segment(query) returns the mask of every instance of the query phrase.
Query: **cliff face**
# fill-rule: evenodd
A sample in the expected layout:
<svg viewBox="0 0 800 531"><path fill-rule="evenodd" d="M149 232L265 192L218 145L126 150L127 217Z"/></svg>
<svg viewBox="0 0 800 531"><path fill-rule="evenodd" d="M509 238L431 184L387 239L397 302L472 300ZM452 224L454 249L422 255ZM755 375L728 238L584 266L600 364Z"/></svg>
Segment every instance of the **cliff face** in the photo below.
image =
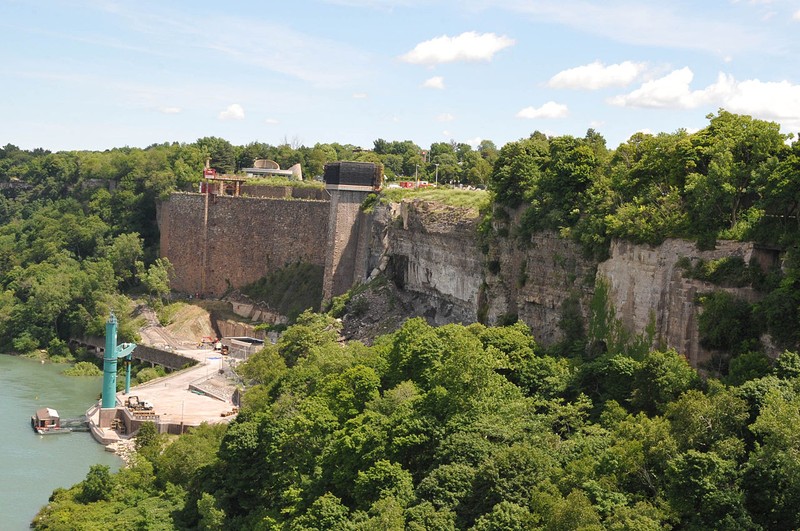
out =
<svg viewBox="0 0 800 531"><path fill-rule="evenodd" d="M749 263L752 257L761 262L775 260L750 243L720 242L714 250L698 251L694 243L671 239L656 247L614 241L610 258L600 263L587 259L577 245L551 232L535 233L527 244L520 244L515 238L494 238L492 242L481 244L477 233L478 212L418 202L407 202L400 205L378 207L374 215L370 264L374 274L384 270L403 291L416 296L415 314L425 316L434 324L483 321L492 325L514 316L529 325L540 344L551 345L564 338L560 323L565 307L585 323L597 279L604 279L609 285L609 297L617 316L632 333L643 334L652 318L655 325L656 342L683 353L695 366L709 360L711 353L700 347L697 320L700 309L694 300L698 294L721 289L709 283L685 278L677 263L682 257L707 261L736 256ZM750 302L760 296L749 288L725 289Z"/></svg>
<svg viewBox="0 0 800 531"><path fill-rule="evenodd" d="M409 316L423 316L433 324L485 322L493 325L516 317L530 326L539 344L552 345L563 338L562 321L573 326L587 321L589 303L599 278L608 282L610 300L618 317L632 333L643 334L652 318L658 344L677 349L697 367L712 355L700 346L697 321L700 309L695 303L696 295L721 288L708 283L685 278L677 263L680 258L711 260L734 256L769 267L777 265L778 251L738 242L719 242L715 250L700 252L691 241L669 240L655 247L618 241L612 244L609 259L601 263L587 259L577 245L551 232L536 233L526 242L499 235L520 225L514 214L507 221L497 221L491 238L483 240L479 234L479 214L476 210L420 201L377 206L370 217L359 211L363 197L351 200L344 209L331 207L335 202L282 199L216 197L208 200L200 194L175 194L159 210L162 255L169 258L178 273L172 287L182 292L218 294L256 280L272 270L298 260L325 266L331 296L344 291L353 281L361 282L385 273L395 287L388 303L378 304L369 316L378 331ZM752 303L759 297L752 289L727 289ZM354 330L371 323L353 323Z"/></svg>
<svg viewBox="0 0 800 531"><path fill-rule="evenodd" d="M751 243L720 241L714 250L699 251L692 242L672 239L656 247L617 241L612 243L610 258L599 265L597 276L609 282L611 301L617 311L617 316L629 329L640 333L644 331L651 318L655 320L657 340L687 356L693 367L710 360L711 353L700 347L697 320L700 309L694 300L698 294L721 289L706 282L684 278L682 269L676 265L679 259L685 257L693 261L700 259L707 261L715 260L725 257L740 257L748 264L753 257L759 262L764 254ZM724 290L751 302L760 297L754 290L747 288L732 288Z"/></svg>
<svg viewBox="0 0 800 531"><path fill-rule="evenodd" d="M374 274L385 269L400 289L417 295L422 307L422 312L432 323L440 324L455 322L476 322L482 283L483 259L478 249L477 230L478 212L439 204L419 202L404 202L399 205L378 207L373 217L370 263Z"/></svg>

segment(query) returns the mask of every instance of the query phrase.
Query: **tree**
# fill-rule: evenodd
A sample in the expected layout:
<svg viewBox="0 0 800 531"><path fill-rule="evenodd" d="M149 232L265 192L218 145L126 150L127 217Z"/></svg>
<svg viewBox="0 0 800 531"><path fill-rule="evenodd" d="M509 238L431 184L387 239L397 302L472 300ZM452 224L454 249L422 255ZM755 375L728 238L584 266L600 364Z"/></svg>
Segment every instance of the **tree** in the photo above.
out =
<svg viewBox="0 0 800 531"><path fill-rule="evenodd" d="M163 451L156 460L157 466L157 478L160 485L172 484L187 487L198 470L213 463L217 459L216 454L227 427L225 424L209 425L204 423L185 434L165 447Z"/></svg>
<svg viewBox="0 0 800 531"><path fill-rule="evenodd" d="M495 192L497 203L514 208L518 206L529 196L535 195L538 182L542 176L543 167L549 156L549 143L547 138L543 133L535 132L530 138L508 143L501 148L491 176L490 189Z"/></svg>
<svg viewBox="0 0 800 531"><path fill-rule="evenodd" d="M159 258L143 272L140 272L140 281L152 298L161 303L170 295L170 279L174 274L174 268L167 258Z"/></svg>
<svg viewBox="0 0 800 531"><path fill-rule="evenodd" d="M695 450L689 450L670 461L667 469L668 493L671 506L679 512L683 521L692 528L701 529L753 529L755 526L743 504L744 498L735 462L721 457L714 452L701 453Z"/></svg>
<svg viewBox="0 0 800 531"><path fill-rule="evenodd" d="M114 483L111 477L109 467L105 465L92 465L85 479L81 484L82 488L80 498L83 503L90 503L105 500L110 500Z"/></svg>
<svg viewBox="0 0 800 531"><path fill-rule="evenodd" d="M343 505L340 499L330 493L326 493L314 501L306 512L294 520L289 528L293 531L298 531L325 530L338 531L345 530L350 528L349 511L347 507Z"/></svg>
<svg viewBox="0 0 800 531"><path fill-rule="evenodd" d="M221 529L225 519L225 513L216 506L216 501L213 495L204 492L201 497L197 502L198 513L200 514L199 529L203 530L214 531Z"/></svg>
<svg viewBox="0 0 800 531"><path fill-rule="evenodd" d="M786 147L784 143L786 136L782 135L778 124L754 119L749 116L732 114L721 109L716 115L709 115L710 122L709 126L691 137L696 159L696 170L687 176L686 190L692 224L710 231L726 228L732 229L745 218L744 213L755 204L758 198L758 176L771 172L777 162L777 157Z"/></svg>
<svg viewBox="0 0 800 531"><path fill-rule="evenodd" d="M525 531L537 528L538 519L525 507L512 502L504 501L494 506L491 512L483 515L477 519L471 530L476 531Z"/></svg>
<svg viewBox="0 0 800 531"><path fill-rule="evenodd" d="M653 351L646 356L634 377L634 390L632 400L632 404L639 409L649 414L655 414L663 411L669 402L673 401L684 392L696 386L699 382L699 378L695 370L690 366L685 358L673 350L663 351Z"/></svg>
<svg viewBox="0 0 800 531"><path fill-rule="evenodd" d="M356 478L353 493L360 506L367 508L377 501L385 498L392 497L405 508L414 498L413 481L410 473L400 465L386 460L378 460L374 465L365 471L359 472Z"/></svg>
<svg viewBox="0 0 800 531"><path fill-rule="evenodd" d="M216 170L221 174L229 174L234 172L236 168L236 159L234 147L226 140L216 137L204 137L197 140L196 144L210 159L210 166Z"/></svg>
<svg viewBox="0 0 800 531"><path fill-rule="evenodd" d="M106 250L106 255L111 263L119 282L129 286L136 273L136 264L143 259L143 241L138 234L134 233L117 235Z"/></svg>

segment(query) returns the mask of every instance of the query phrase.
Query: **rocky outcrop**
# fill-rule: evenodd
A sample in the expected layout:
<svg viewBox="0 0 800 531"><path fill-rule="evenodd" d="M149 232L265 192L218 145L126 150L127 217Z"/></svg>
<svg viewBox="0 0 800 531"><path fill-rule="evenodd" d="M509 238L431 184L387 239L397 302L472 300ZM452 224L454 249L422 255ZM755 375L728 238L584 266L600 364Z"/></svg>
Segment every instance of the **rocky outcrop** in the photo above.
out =
<svg viewBox="0 0 800 531"><path fill-rule="evenodd" d="M528 324L539 342L545 345L551 345L561 340L563 335L560 324L565 304L571 300L579 313L578 318L585 317L589 301L593 292L596 263L584 257L580 248L574 243L559 237L552 230L533 234L528 244L521 244L511 238L497 238L491 246L486 278L487 302L487 322L496 323L515 317Z"/></svg>
<svg viewBox="0 0 800 531"><path fill-rule="evenodd" d="M437 203L417 201L405 201L399 204L377 206L373 215L369 260L370 279L385 272L400 290L415 296L404 298L413 315L424 315L433 325L456 322L469 323L476 321L483 278L483 257L478 251L477 228L478 210L457 208Z"/></svg>
<svg viewBox="0 0 800 531"><path fill-rule="evenodd" d="M622 241L613 241L609 259L599 264L597 275L609 283L611 301L627 329L642 334L650 321L654 321L657 341L674 349L686 356L693 366L699 366L708 361L712 353L702 348L698 331L697 318L701 309L695 302L698 294L723 289L710 283L684 277L683 270L677 265L680 258L687 258L692 262L717 260L724 257L739 257L749 264L754 258L756 263L764 263L764 254L775 254L770 250L764 251L751 243L720 241L713 250L700 251L693 242L671 239L657 246L638 245ZM749 288L726 288L725 290L751 302L759 299L759 294Z"/></svg>
<svg viewBox="0 0 800 531"><path fill-rule="evenodd" d="M669 240L658 246L641 245L617 240L612 245L609 259L599 263L588 258L576 244L550 231L535 233L526 243L512 237L494 237L491 242L480 242L477 228L478 212L437 204L415 201L377 208L374 214L370 261L374 276L383 271L405 295L406 309L412 315L423 315L433 324L481 321L493 325L516 317L530 326L538 343L552 345L563 338L562 325L565 308L586 324L589 304L598 280L602 279L609 284L609 297L618 317L630 332L643 335L652 319L656 344L677 349L696 367L709 360L712 354L700 345L697 320L701 308L695 302L698 294L723 289L707 282L686 278L678 263L681 258L709 261L727 257L741 257L745 263L776 265L777 257L775 249L762 249L751 243L720 241L714 250L700 251L692 241ZM750 288L723 288L752 303L761 296ZM511 217L510 227L519 222Z"/></svg>

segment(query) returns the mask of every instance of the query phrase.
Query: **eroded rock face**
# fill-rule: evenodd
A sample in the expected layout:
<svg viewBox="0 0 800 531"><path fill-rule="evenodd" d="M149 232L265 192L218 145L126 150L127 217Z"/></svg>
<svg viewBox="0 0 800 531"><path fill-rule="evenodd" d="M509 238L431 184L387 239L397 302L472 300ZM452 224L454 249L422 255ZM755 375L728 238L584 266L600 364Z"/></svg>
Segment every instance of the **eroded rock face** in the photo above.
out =
<svg viewBox="0 0 800 531"><path fill-rule="evenodd" d="M434 325L457 322L476 322L482 281L483 259L478 247L477 234L478 211L416 201L400 203L398 217L386 225L387 267L395 283L404 290L424 295L430 307L423 312Z"/></svg>
<svg viewBox="0 0 800 531"><path fill-rule="evenodd" d="M544 345L551 345L564 338L560 323L564 306L570 301L584 321L593 291L596 263L584 257L580 248L572 242L561 238L554 232L546 231L533 234L529 243L521 245L513 239L499 239L493 243L486 279L488 308L487 319L490 323L502 322L506 316L514 316L529 325L537 341Z"/></svg>
<svg viewBox="0 0 800 531"><path fill-rule="evenodd" d="M616 309L618 318L632 331L643 334L649 322L653 318L658 342L672 348L685 355L693 366L697 366L709 360L711 353L700 347L697 320L700 310L695 301L697 294L722 289L707 282L684 278L683 271L677 264L680 259L685 257L694 262L699 259L706 261L717 260L724 257L740 257L748 264L757 251L752 243L720 241L714 250L699 251L693 242L671 239L655 247L620 241L613 241L609 259L598 265L597 279L605 279L609 284L611 301ZM760 296L751 288L728 288L724 289L752 303Z"/></svg>
<svg viewBox="0 0 800 531"><path fill-rule="evenodd" d="M589 303L600 278L608 283L610 301L627 330L643 335L652 319L656 345L673 348L685 355L695 367L709 360L712 354L700 346L697 319L701 309L695 302L697 294L723 289L706 282L686 278L678 263L681 258L710 261L725 257L741 257L745 263L764 261L763 253L751 243L721 241L714 250L699 251L693 242L671 239L658 246L640 245L622 241L613 242L608 260L600 263L587 258L576 244L548 231L535 233L525 245L514 238L494 238L489 246L478 238L478 212L418 201L379 207L374 214L370 262L373 276L384 272L414 303L403 308L412 315L423 315L433 324L483 322L494 324L515 316L530 326L538 343L549 346L564 338L560 325L565 306L587 324ZM724 288L737 296L752 302L760 295L750 288Z"/></svg>

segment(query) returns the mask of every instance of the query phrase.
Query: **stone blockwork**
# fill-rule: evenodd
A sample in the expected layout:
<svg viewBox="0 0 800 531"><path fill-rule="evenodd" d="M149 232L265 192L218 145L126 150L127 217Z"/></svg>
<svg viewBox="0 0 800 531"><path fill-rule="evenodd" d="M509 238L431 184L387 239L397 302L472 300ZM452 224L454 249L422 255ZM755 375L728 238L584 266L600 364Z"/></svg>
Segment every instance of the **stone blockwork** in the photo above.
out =
<svg viewBox="0 0 800 531"><path fill-rule="evenodd" d="M289 200L219 196L189 193L174 193L161 206L159 213L159 225L161 232L161 255L169 258L177 273L171 283L174 290L185 293L219 296L228 290L246 285L264 276L271 271L291 263L301 261L321 266L325 265L329 201Z"/></svg>

